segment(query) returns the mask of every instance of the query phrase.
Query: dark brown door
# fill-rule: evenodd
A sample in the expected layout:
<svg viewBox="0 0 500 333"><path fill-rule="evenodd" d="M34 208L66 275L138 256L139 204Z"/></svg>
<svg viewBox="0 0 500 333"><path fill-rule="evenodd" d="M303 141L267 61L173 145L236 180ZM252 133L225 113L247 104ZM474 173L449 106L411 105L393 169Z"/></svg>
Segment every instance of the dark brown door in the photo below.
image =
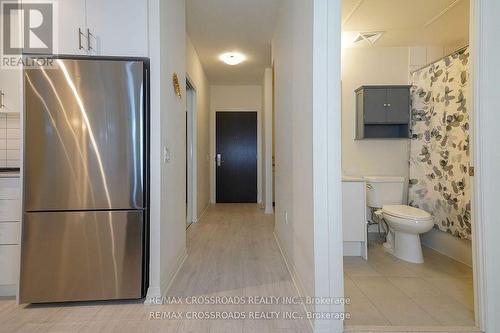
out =
<svg viewBox="0 0 500 333"><path fill-rule="evenodd" d="M257 112L216 112L216 201L219 203L253 203L257 202Z"/></svg>

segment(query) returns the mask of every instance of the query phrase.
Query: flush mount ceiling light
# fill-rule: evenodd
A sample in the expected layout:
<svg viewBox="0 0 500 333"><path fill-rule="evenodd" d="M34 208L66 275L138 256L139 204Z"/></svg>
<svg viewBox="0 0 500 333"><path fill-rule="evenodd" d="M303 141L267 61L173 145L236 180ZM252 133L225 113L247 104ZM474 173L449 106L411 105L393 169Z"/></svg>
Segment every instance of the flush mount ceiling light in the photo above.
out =
<svg viewBox="0 0 500 333"><path fill-rule="evenodd" d="M245 61L246 60L246 56L238 52L226 52L228 53L221 54L219 57L220 60L227 64L232 66L237 65Z"/></svg>

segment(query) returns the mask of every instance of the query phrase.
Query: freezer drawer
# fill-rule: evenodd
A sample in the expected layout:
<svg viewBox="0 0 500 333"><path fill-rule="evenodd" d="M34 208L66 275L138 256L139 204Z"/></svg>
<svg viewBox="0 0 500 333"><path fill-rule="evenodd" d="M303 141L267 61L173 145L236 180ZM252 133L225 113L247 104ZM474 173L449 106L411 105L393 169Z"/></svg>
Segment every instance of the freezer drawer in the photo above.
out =
<svg viewBox="0 0 500 333"><path fill-rule="evenodd" d="M31 68L25 70L25 123L24 206L26 211L47 211L127 209L144 209L144 169L145 139L144 105L145 101L143 63L138 61L56 59L56 69Z"/></svg>
<svg viewBox="0 0 500 333"><path fill-rule="evenodd" d="M143 247L143 211L95 211L93 212L47 212L25 213L22 238L20 289L20 303L28 303L119 299L141 299Z"/></svg>

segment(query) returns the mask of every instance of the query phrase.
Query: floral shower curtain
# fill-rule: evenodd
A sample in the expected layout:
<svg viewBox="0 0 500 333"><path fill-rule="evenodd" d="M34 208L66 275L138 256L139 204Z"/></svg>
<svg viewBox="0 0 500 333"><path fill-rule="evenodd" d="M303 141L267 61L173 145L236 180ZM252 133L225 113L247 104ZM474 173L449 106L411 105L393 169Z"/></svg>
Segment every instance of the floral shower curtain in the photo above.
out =
<svg viewBox="0 0 500 333"><path fill-rule="evenodd" d="M460 238L471 239L471 194L469 170L470 161L469 146L468 78L469 48L451 55L413 74L412 105L412 129L410 161L410 180L409 195L410 205L426 210L434 216L434 220L439 229Z"/></svg>

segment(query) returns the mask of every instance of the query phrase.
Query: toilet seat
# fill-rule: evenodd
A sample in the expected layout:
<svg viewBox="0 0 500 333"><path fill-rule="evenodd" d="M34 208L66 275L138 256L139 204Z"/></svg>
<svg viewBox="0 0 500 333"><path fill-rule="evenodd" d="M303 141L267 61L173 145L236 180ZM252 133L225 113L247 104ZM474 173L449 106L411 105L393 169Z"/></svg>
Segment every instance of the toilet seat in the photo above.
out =
<svg viewBox="0 0 500 333"><path fill-rule="evenodd" d="M406 205L385 205L382 209L385 214L402 219L410 220L415 221L428 221L432 219L431 214L421 209L420 209Z"/></svg>

